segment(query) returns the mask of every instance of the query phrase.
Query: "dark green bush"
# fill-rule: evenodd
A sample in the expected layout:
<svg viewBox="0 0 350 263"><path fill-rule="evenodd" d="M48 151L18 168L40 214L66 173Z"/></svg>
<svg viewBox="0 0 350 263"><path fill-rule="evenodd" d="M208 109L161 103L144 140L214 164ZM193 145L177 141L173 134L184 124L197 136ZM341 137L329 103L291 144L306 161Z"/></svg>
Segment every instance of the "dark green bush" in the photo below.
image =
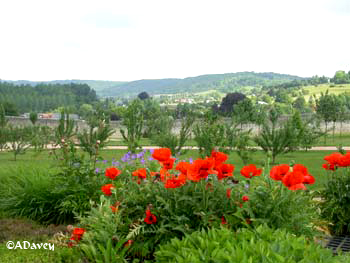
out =
<svg viewBox="0 0 350 263"><path fill-rule="evenodd" d="M330 175L330 179L326 182L324 188L316 194L321 197L322 201L320 203L321 213L321 217L326 220L329 224L329 229L332 234L339 235L348 235L350 232L350 177L348 173L347 169L339 168L342 169Z"/></svg>
<svg viewBox="0 0 350 263"><path fill-rule="evenodd" d="M248 195L250 199L247 203L250 218L253 219L252 223L256 226L262 224L266 224L273 229L284 228L290 232L297 235L305 235L311 237L316 234L313 223L317 220L316 206L312 201L312 196L307 192L301 190L295 191L289 190L279 181L275 181L270 178L269 175L263 175L254 180Z"/></svg>
<svg viewBox="0 0 350 263"><path fill-rule="evenodd" d="M338 256L334 257L331 250L325 249L302 236L297 237L282 229L274 230L264 226L260 226L254 230L244 229L234 232L224 228L218 229L204 230L187 235L181 241L177 238L172 239L168 244L160 246L157 252L155 252L156 258L156 262L172 262L176 263L189 262L193 263L206 262L238 262L243 263L254 262L288 263L301 262L305 263L340 262L348 262L349 258L344 256Z"/></svg>

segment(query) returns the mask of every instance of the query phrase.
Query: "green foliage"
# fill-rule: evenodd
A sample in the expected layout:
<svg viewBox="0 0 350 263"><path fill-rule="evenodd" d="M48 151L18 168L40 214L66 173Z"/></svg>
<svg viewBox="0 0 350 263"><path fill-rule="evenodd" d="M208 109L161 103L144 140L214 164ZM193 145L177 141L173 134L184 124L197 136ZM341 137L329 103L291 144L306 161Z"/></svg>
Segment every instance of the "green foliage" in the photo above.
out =
<svg viewBox="0 0 350 263"><path fill-rule="evenodd" d="M142 105L139 99L136 99L129 104L126 110L123 115L123 124L126 128L127 132L123 129L119 129L122 135L124 140L127 144L128 146L128 150L132 152L133 153L135 153L137 149L142 147L139 144L142 134L143 122L144 116L143 112Z"/></svg>
<svg viewBox="0 0 350 263"><path fill-rule="evenodd" d="M175 126L174 128L175 123L172 117L165 115L161 115L158 119L158 126L159 128L157 132L153 134L151 138L153 142L157 145L161 147L165 147L171 149L171 152L177 154L182 152L182 149L189 138L191 134L191 130L192 126L195 121L195 115L191 112L187 112L184 117L178 120L180 123L180 130L178 135L174 132Z"/></svg>
<svg viewBox="0 0 350 263"><path fill-rule="evenodd" d="M248 194L250 199L247 204L250 218L253 218L253 225L256 226L261 224L265 224L270 227L276 229L284 228L291 233L298 235L305 235L311 238L316 232L313 223L317 220L316 206L312 201L312 197L307 191L293 191L286 188L281 181L273 181L267 173L253 181L253 185L250 186L250 190Z"/></svg>
<svg viewBox="0 0 350 263"><path fill-rule="evenodd" d="M97 157L99 148L100 149L106 146L107 139L115 132L108 123L107 123L97 115L93 115L88 118L89 130L84 129L83 131L78 133L77 137L79 141L79 145L83 150L89 154L90 158L93 156Z"/></svg>
<svg viewBox="0 0 350 263"><path fill-rule="evenodd" d="M124 83L120 85L114 85L113 87L103 90L103 95L108 96L117 96L122 97L131 96L136 97L141 92L147 90L148 94L172 94L188 92L193 93L201 92L211 90L218 90L226 93L238 90L243 87L252 86L265 86L274 84L287 83L293 80L305 80L299 77L284 74L268 73L242 72L237 73L219 74L214 74L204 75L182 79L168 79L146 80L140 80Z"/></svg>
<svg viewBox="0 0 350 263"><path fill-rule="evenodd" d="M165 188L163 183L156 180L156 176L138 184L131 181L130 174L121 175L113 183L116 188L113 192L112 198L110 202L103 201L98 205L93 207L88 217L81 221L83 226L90 227L91 235L95 238L94 243L95 249L101 242L106 246L106 241L114 239L118 242L125 239L134 241L128 252L128 257L143 260L152 258L152 254L158 245L166 242L174 237L181 237L186 233L190 233L204 227L216 227L220 225L222 216L225 216L226 220L231 227L234 228L244 225L244 219L236 203L240 197L237 186L232 192L231 198L227 198L226 191L230 186L229 181L225 182L219 182L210 177L208 182L213 186L208 186L206 181L203 180L198 183L188 183L180 188L172 189ZM148 207L157 216L157 223L149 225L144 222L145 212ZM110 205L116 202L120 202L119 209L117 215L113 215Z"/></svg>
<svg viewBox="0 0 350 263"><path fill-rule="evenodd" d="M75 215L82 215L90 209L90 200L98 200L100 187L103 183L104 179L100 174L96 174L92 167L85 163L80 163L76 162L71 167L67 167L58 173L49 173L41 171L35 171L15 170L13 175L2 178L0 190L0 206L1 210L5 211L10 215L16 217L23 216L44 224L52 224L70 223L75 222Z"/></svg>
<svg viewBox="0 0 350 263"><path fill-rule="evenodd" d="M339 168L339 170L335 172L330 171L328 175L330 177L325 184L323 189L319 191L318 195L323 199L320 203L321 213L321 217L329 223L328 227L333 235L348 235L350 232L350 193L349 189L350 185L350 176L348 171L344 168Z"/></svg>
<svg viewBox="0 0 350 263"><path fill-rule="evenodd" d="M0 103L0 151L1 151L7 148L7 133L6 128L8 121L5 116L5 111L2 105Z"/></svg>
<svg viewBox="0 0 350 263"><path fill-rule="evenodd" d="M55 137L56 145L61 145L65 143L65 142L69 142L76 133L77 132L73 129L77 129L77 127L75 127L75 121L69 118L69 114L67 110L62 110L60 115L59 124L56 128L55 131Z"/></svg>
<svg viewBox="0 0 350 263"><path fill-rule="evenodd" d="M293 143L294 138L293 130L290 129L290 123L287 122L280 127L278 125L279 114L277 112L273 107L269 113L269 119L270 123L266 122L263 125L263 127L259 135L254 138L254 140L266 153L270 153L272 156L272 163L275 163L275 158L280 154L289 152L291 149L290 147Z"/></svg>
<svg viewBox="0 0 350 263"><path fill-rule="evenodd" d="M38 118L38 114L35 112L31 112L29 116L29 118L32 124L35 125L36 121L37 123Z"/></svg>
<svg viewBox="0 0 350 263"><path fill-rule="evenodd" d="M17 155L22 154L24 154L26 151L31 145L30 143L32 135L32 131L31 127L16 127L12 125L8 125L8 126L5 131L5 137L8 144L9 150L13 152L15 162L17 159Z"/></svg>
<svg viewBox="0 0 350 263"><path fill-rule="evenodd" d="M123 225L123 221L119 213L111 213L111 205L110 200L101 195L100 201L100 205L96 208L90 210L87 217L79 217L81 225L87 225L87 231L84 236L83 240L79 243L79 249L81 250L83 257L92 262L128 262L124 259L128 248L123 245L128 241L125 237L118 235L118 228Z"/></svg>
<svg viewBox="0 0 350 263"><path fill-rule="evenodd" d="M28 85L28 82L24 85L16 85L6 82L0 82L0 103L6 104L5 108L6 114L10 116L17 115L17 111L22 113L35 111L36 112L45 112L50 111L62 106L65 107L71 107L77 109L84 103L91 103L97 101L96 93L87 84L49 84L39 83L35 86Z"/></svg>
<svg viewBox="0 0 350 263"><path fill-rule="evenodd" d="M54 138L53 137L53 129L52 129L48 126L34 126L30 129L32 129L32 134L30 142L31 146L33 147L36 152L41 152L46 148L48 144L52 142Z"/></svg>
<svg viewBox="0 0 350 263"><path fill-rule="evenodd" d="M225 148L227 145L225 133L225 126L219 119L218 115L214 114L209 111L205 115L203 121L202 119L200 123L196 123L193 130L194 138L199 148L199 152L202 157L210 156L212 151L217 147L222 151L228 151Z"/></svg>
<svg viewBox="0 0 350 263"><path fill-rule="evenodd" d="M255 262L273 262L290 263L299 262L308 263L323 262L327 263L334 262L347 262L348 258L344 256L333 256L332 252L308 240L304 236L296 237L282 229L274 230L264 226L260 226L254 230L242 229L235 233L225 228L217 229L212 229L207 231L203 230L187 235L181 240L175 238L165 245L161 245L156 253L156 262L173 262L180 263L191 262L195 263L204 262L240 262L244 263Z"/></svg>

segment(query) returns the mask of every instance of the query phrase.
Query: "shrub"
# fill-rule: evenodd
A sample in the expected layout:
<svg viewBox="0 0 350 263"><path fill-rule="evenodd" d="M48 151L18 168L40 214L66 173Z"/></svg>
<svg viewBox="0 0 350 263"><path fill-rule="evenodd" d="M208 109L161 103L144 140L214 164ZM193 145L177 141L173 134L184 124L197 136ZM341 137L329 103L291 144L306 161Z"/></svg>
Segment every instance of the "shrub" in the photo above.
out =
<svg viewBox="0 0 350 263"><path fill-rule="evenodd" d="M2 179L2 185L0 189L0 208L7 212L12 216L23 216L44 224L51 224L70 223L75 222L75 215L81 215L90 209L90 200L98 200L99 196L98 190L105 179L84 163L76 163L72 167L66 168L56 174L51 174L41 171L35 171L30 172L22 170L16 170L13 175Z"/></svg>
<svg viewBox="0 0 350 263"><path fill-rule="evenodd" d="M322 166L329 171L328 177L330 177L326 182L323 189L319 191L316 195L321 198L320 206L321 210L321 217L326 220L329 224L328 226L331 233L337 235L346 235L350 233L350 190L349 192L350 184L350 175L348 170L346 167L350 167L350 154L349 152L344 155L340 153L334 153L325 157L327 163Z"/></svg>
<svg viewBox="0 0 350 263"><path fill-rule="evenodd" d="M139 144L142 134L144 115L143 111L142 104L138 98L130 103L123 115L123 124L126 128L127 132L123 129L119 129L125 142L127 143L128 149L130 152L135 153L138 148L141 148L140 144Z"/></svg>
<svg viewBox="0 0 350 263"><path fill-rule="evenodd" d="M181 240L177 238L172 239L168 244L161 245L155 253L156 257L156 262L175 262L179 263L184 262L259 262L307 262L311 263L318 262L347 262L348 258L341 256L334 257L332 251L325 249L302 236L296 237L285 230L280 229L276 230L271 229L265 226L260 226L254 230L242 229L235 233L225 228L198 231L186 236Z"/></svg>

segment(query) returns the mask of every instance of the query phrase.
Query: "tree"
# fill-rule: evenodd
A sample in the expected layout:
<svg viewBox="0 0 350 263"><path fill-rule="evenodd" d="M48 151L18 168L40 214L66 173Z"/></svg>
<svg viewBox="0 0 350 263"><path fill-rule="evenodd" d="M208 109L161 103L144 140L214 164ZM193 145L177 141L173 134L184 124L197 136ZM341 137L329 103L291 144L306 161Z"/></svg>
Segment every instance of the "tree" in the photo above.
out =
<svg viewBox="0 0 350 263"><path fill-rule="evenodd" d="M306 108L306 101L303 96L299 96L293 103L293 107L296 109L297 109L301 112L305 112Z"/></svg>
<svg viewBox="0 0 350 263"><path fill-rule="evenodd" d="M229 93L223 98L219 108L222 114L223 113L225 115L232 113L233 109L233 106L239 102L243 100L247 97L243 94L238 92L233 92L235 93Z"/></svg>
<svg viewBox="0 0 350 263"><path fill-rule="evenodd" d="M242 125L245 124L253 122L255 118L255 112L253 104L251 100L247 98L245 99L240 101L236 104L234 105L233 109L233 113L232 117L235 119L237 123L241 125L241 129L242 127Z"/></svg>
<svg viewBox="0 0 350 263"><path fill-rule="evenodd" d="M139 93L137 96L140 100L145 100L151 97L149 95L148 93L144 91L144 92Z"/></svg>
<svg viewBox="0 0 350 263"><path fill-rule="evenodd" d="M334 133L335 123L339 116L339 112L341 107L339 107L339 101L337 97L333 94L328 94L328 89L325 94L323 93L322 92L320 98L316 100L316 111L319 116L321 116L325 123L325 135L326 135L328 122L333 121L333 140L334 138ZM325 144L326 142L326 136L325 137Z"/></svg>
<svg viewBox="0 0 350 263"><path fill-rule="evenodd" d="M128 106L126 110L123 115L123 124L126 128L126 132L124 129L120 129L120 131L124 140L128 146L128 150L135 153L138 148L142 148L139 143L142 135L143 123L144 118L143 109L143 105L139 99L134 99Z"/></svg>
<svg viewBox="0 0 350 263"><path fill-rule="evenodd" d="M12 151L14 155L14 159L16 162L17 158L17 155L25 153L27 149L31 146L30 141L31 141L32 133L31 127L17 127L10 125L9 125L7 129L7 135L6 135L9 146L10 151Z"/></svg>
<svg viewBox="0 0 350 263"><path fill-rule="evenodd" d="M272 157L272 163L275 163L275 157L281 154L289 152L293 148L289 147L293 144L294 136L290 128L290 123L285 123L279 126L279 118L280 116L276 110L273 107L269 112L269 116L270 125L268 122L264 122L262 130L259 135L254 138L254 140L266 153L270 153Z"/></svg>
<svg viewBox="0 0 350 263"><path fill-rule="evenodd" d="M349 74L346 74L346 72L342 70L340 70L336 72L332 80L335 84L341 84L350 83L350 78Z"/></svg>
<svg viewBox="0 0 350 263"><path fill-rule="evenodd" d="M32 124L35 125L36 121L37 123L38 118L38 114L35 112L31 112L29 116L29 118Z"/></svg>

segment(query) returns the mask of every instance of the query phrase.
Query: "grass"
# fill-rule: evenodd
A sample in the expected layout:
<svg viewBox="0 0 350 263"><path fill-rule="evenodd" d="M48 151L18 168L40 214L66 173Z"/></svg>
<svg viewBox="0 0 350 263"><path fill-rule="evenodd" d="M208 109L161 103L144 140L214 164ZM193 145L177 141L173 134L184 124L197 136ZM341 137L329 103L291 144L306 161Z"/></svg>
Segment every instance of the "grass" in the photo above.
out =
<svg viewBox="0 0 350 263"><path fill-rule="evenodd" d="M19 172L27 171L25 170L48 171L52 172L58 169L55 160L49 157L49 153L45 151L38 155L31 151L19 157L17 161L13 161L11 153L0 153L0 183L2 177L14 175ZM310 173L316 177L316 184L308 187L311 189L318 189L322 187L322 185L326 179L326 173L322 167L324 155L325 156L335 151L309 151L307 152L301 151L290 153L276 157L276 163L285 163L289 164L292 160L296 163L300 163L308 167ZM113 158L118 161L128 150L102 150L100 154L102 158L108 161L106 164L98 163L96 167L103 168L112 165L112 160ZM235 165L235 176L240 178L239 171L244 165L236 153L231 153L227 162ZM264 166L267 161L266 155L263 151L258 151L253 155L253 159L251 163L253 163L260 167ZM197 150L188 150L186 154L179 156L181 160L188 160L190 157L194 159L200 156Z"/></svg>
<svg viewBox="0 0 350 263"><path fill-rule="evenodd" d="M313 85L302 87L310 93L305 96L306 101L307 100L308 100L310 96L316 95L316 97L318 97L322 94L320 93L324 93L328 90L330 94L334 94L337 95L346 92L350 92L350 84L332 84L333 85L331 88L331 84L321 84L322 85L313 86Z"/></svg>
<svg viewBox="0 0 350 263"><path fill-rule="evenodd" d="M320 137L314 146L339 146L340 144L343 146L350 146L350 133L342 133L344 134L335 133L334 139L332 133L333 132L331 132L327 134L326 142L325 143L324 136ZM127 146L127 144L121 139L119 140L110 140L107 145L110 146ZM150 139L146 138L142 138L140 141L140 145L143 146L157 146L153 143L152 143ZM196 142L194 139L190 139L186 142L185 146L197 146ZM256 145L253 141L251 145ZM331 127L331 124L328 126Z"/></svg>

